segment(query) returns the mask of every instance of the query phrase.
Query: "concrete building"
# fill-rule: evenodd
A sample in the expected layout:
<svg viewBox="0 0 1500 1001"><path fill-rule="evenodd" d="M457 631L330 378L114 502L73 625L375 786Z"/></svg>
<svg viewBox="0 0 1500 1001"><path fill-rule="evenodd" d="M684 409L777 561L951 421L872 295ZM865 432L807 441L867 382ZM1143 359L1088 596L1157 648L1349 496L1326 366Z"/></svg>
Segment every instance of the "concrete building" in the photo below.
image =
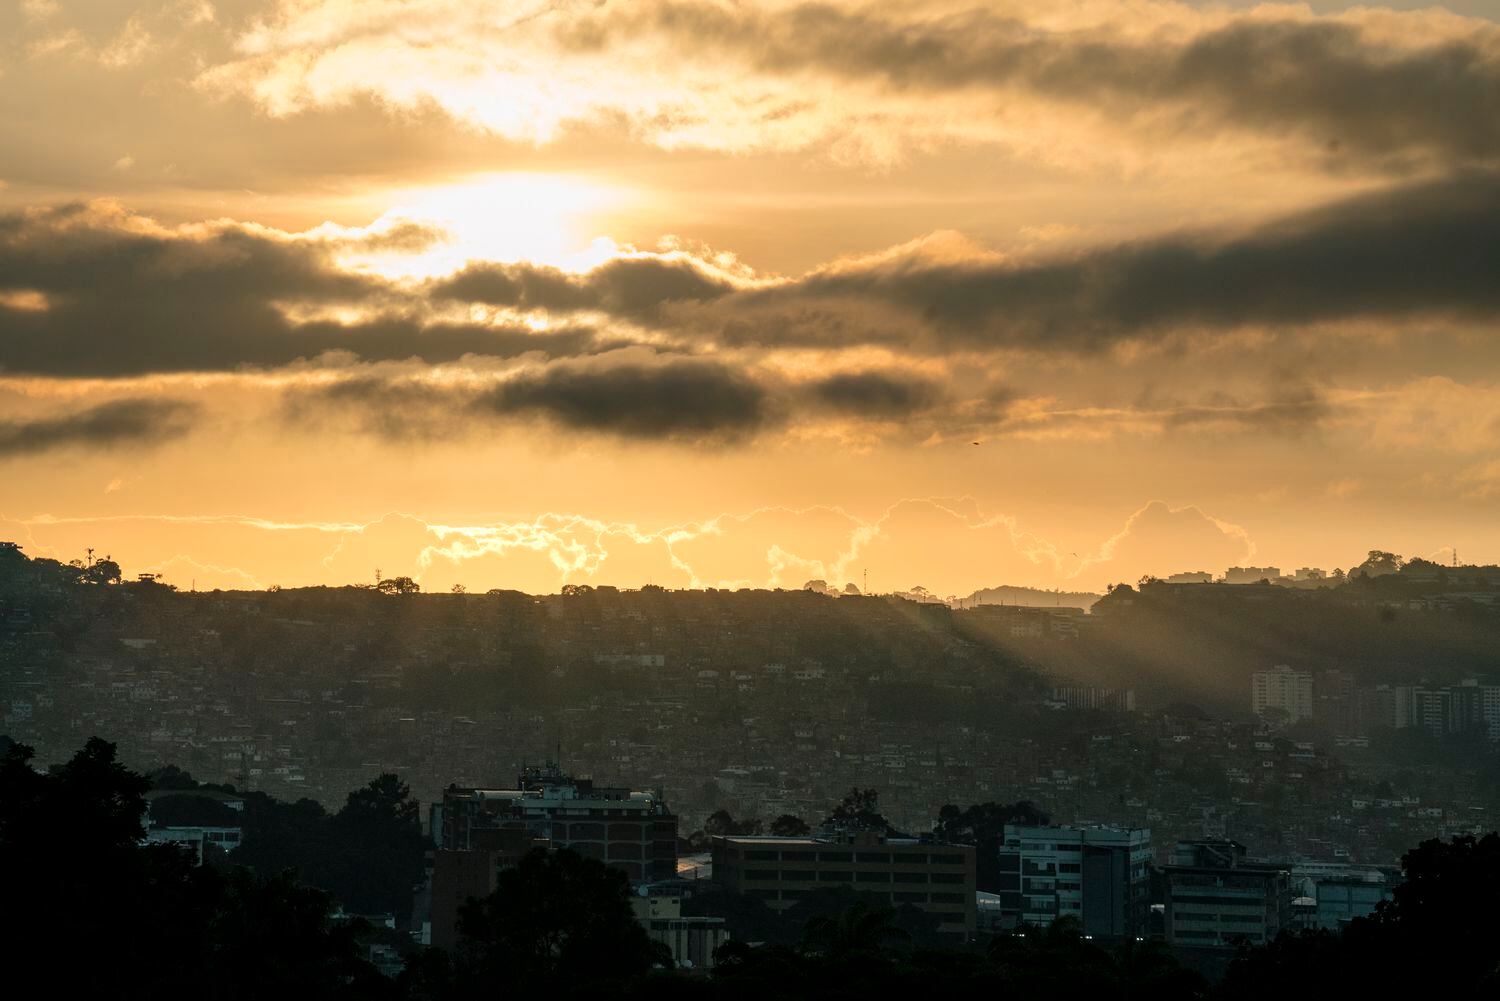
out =
<svg viewBox="0 0 1500 1001"><path fill-rule="evenodd" d="M1369 916L1380 903L1391 899L1391 887L1383 881L1378 882L1352 877L1322 880L1316 884L1316 927L1332 930L1339 930L1356 918Z"/></svg>
<svg viewBox="0 0 1500 1001"><path fill-rule="evenodd" d="M1313 715L1313 677L1310 673L1297 671L1286 665L1278 665L1271 670L1252 674L1251 710L1258 716L1270 715L1288 723L1311 719Z"/></svg>
<svg viewBox="0 0 1500 1001"><path fill-rule="evenodd" d="M1293 923L1293 886L1290 873L1285 866L1247 862L1244 846L1230 840L1179 842L1173 852L1173 863L1164 869L1164 928L1167 941L1172 946L1204 948L1233 948L1243 941L1258 945L1269 941Z"/></svg>
<svg viewBox="0 0 1500 1001"><path fill-rule="evenodd" d="M973 846L940 844L916 839L894 839L869 831L794 838L760 837L715 837L712 842L713 881L731 890L763 900L774 910L786 910L818 889L847 886L897 907L910 904L941 919L940 931L966 938L972 936L976 928L975 861Z"/></svg>
<svg viewBox="0 0 1500 1001"><path fill-rule="evenodd" d="M163 826L148 829L144 842L149 845L156 844L173 844L188 848L193 852L196 863L200 865L204 863L204 853L206 846L212 845L224 852L231 852L240 845L242 833L240 827L192 826Z"/></svg>
<svg viewBox="0 0 1500 1001"><path fill-rule="evenodd" d="M1153 856L1150 829L1101 826L1005 826L999 857L1002 923L1011 928L1021 924L1046 925L1061 916L1077 917L1085 934L1100 938L1133 938L1146 934L1149 917L1149 866Z"/></svg>
<svg viewBox="0 0 1500 1001"><path fill-rule="evenodd" d="M1079 710L1100 710L1114 712L1134 712L1137 706L1134 689L1118 689L1089 686L1065 686L1053 688L1051 702L1063 708Z"/></svg>
<svg viewBox="0 0 1500 1001"><path fill-rule="evenodd" d="M641 885L632 899L632 908L637 919L652 940L667 946L677 967L684 969L711 969L714 964L714 953L729 937L724 917L684 916L682 912L683 893L679 887Z"/></svg>
<svg viewBox="0 0 1500 1001"><path fill-rule="evenodd" d="M568 848L623 870L635 883L676 877L678 819L657 795L628 789L595 786L591 779L571 777L551 763L543 767L526 769L513 789L484 789L449 787L432 813L432 831L439 847L452 852L475 848L477 834L491 830L521 830L558 848Z"/></svg>

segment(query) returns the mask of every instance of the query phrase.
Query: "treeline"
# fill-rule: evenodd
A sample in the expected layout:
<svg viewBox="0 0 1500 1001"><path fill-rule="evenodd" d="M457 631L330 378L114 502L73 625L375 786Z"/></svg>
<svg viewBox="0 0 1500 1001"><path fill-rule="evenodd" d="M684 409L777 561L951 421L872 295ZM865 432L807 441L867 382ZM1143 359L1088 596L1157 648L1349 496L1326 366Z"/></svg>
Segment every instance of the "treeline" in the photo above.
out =
<svg viewBox="0 0 1500 1001"><path fill-rule="evenodd" d="M52 994L130 999L193 996L208 998L467 999L502 991L587 996L754 999L871 997L959 990L1001 996L1089 996L1240 1001L1278 997L1399 996L1440 988L1461 997L1495 996L1500 977L1500 835L1427 842L1403 857L1406 879L1372 918L1354 920L1345 932L1285 935L1265 947L1241 949L1222 984L1209 985L1154 941L1106 946L1087 940L1071 920L961 948L942 948L906 915L843 891L802 912L800 933L744 934L721 948L711 975L669 970L668 954L635 921L624 874L569 851L535 852L501 875L496 893L463 908L455 951L415 950L398 977L383 978L366 957L379 932L358 921L335 922L330 895L298 882L292 874L198 865L180 847L142 845L146 779L117 764L112 745L95 738L68 763L40 772L26 746L10 745L0 755L0 874L7 891L0 922L12 982L45 982ZM989 826L992 810L945 810L944 824L975 831ZM691 899L694 908L736 905L707 894Z"/></svg>
<svg viewBox="0 0 1500 1001"><path fill-rule="evenodd" d="M419 806L406 784L393 774L383 774L349 795L343 808L331 815L318 802L305 798L288 804L261 792L237 793L232 785L203 785L172 765L146 776L155 791L150 808L151 823L157 826L238 826L243 838L232 859L209 857L210 864L245 866L261 872L296 871L303 882L328 893L352 913L394 915L398 920L409 917L414 890L424 878L424 841ZM215 800L191 795L200 789L235 794L245 801L242 814Z"/></svg>

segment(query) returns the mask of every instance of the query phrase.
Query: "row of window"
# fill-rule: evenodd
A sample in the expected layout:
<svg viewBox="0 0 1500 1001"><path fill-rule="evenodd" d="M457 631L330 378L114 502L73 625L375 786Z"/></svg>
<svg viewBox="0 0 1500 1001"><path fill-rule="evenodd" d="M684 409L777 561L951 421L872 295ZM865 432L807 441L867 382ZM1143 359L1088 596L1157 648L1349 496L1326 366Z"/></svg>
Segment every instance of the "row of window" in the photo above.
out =
<svg viewBox="0 0 1500 1001"><path fill-rule="evenodd" d="M753 870L746 870L744 877L746 881L761 882L810 882L814 881L836 883L891 883L922 884L930 882L936 884L962 884L966 877L961 873L885 871L801 870Z"/></svg>
<svg viewBox="0 0 1500 1001"><path fill-rule="evenodd" d="M893 903L898 904L938 904L961 905L967 902L968 896L962 893L942 892L923 893L917 892L896 891L889 895ZM815 891L800 888L766 889L750 888L745 891L746 895L767 901L803 899Z"/></svg>
<svg viewBox="0 0 1500 1001"><path fill-rule="evenodd" d="M933 854L874 852L824 851L748 849L743 852L746 861L819 862L870 864L919 865L935 864L940 865L964 865L965 855L957 853L937 853Z"/></svg>

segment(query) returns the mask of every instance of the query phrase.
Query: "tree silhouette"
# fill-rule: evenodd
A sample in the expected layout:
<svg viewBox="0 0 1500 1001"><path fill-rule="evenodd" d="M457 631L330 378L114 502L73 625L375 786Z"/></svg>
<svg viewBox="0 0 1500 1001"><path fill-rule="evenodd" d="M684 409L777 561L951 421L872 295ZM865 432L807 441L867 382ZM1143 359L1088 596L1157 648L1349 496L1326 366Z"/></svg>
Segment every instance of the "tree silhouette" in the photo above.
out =
<svg viewBox="0 0 1500 1001"><path fill-rule="evenodd" d="M810 828L800 817L789 814L781 814L770 824L769 833L774 836L781 837L801 837L810 834Z"/></svg>
<svg viewBox="0 0 1500 1001"><path fill-rule="evenodd" d="M455 973L459 987L504 984L511 990L527 985L555 992L600 979L625 981L671 962L665 947L651 941L634 916L629 901L628 877L598 861L566 849L555 851L534 850L499 875L496 891L482 900L472 900L460 911L460 942L455 955Z"/></svg>

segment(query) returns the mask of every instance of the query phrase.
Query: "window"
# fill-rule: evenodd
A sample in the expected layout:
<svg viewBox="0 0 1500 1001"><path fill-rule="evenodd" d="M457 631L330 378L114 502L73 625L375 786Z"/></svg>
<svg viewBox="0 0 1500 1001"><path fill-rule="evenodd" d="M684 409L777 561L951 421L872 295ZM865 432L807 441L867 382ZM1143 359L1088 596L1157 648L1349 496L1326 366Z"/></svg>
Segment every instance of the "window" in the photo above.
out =
<svg viewBox="0 0 1500 1001"><path fill-rule="evenodd" d="M859 863L874 864L889 864L891 860L890 853L870 852L857 852L855 861Z"/></svg>
<svg viewBox="0 0 1500 1001"><path fill-rule="evenodd" d="M886 872L856 872L855 876L856 882L875 882L886 883L890 882L890 873Z"/></svg>
<svg viewBox="0 0 1500 1001"><path fill-rule="evenodd" d="M778 857L777 851L759 850L749 850L744 853L745 859L749 861L776 861Z"/></svg>
<svg viewBox="0 0 1500 1001"><path fill-rule="evenodd" d="M852 872L847 871L827 870L818 873L818 881L830 883L847 883L853 880Z"/></svg>
<svg viewBox="0 0 1500 1001"><path fill-rule="evenodd" d="M930 877L931 883L956 884L961 884L964 880L963 875L954 873L933 873Z"/></svg>
<svg viewBox="0 0 1500 1001"><path fill-rule="evenodd" d="M928 878L926 873L896 872L892 874L895 882L900 883L926 883Z"/></svg>
<svg viewBox="0 0 1500 1001"><path fill-rule="evenodd" d="M965 894L946 892L935 892L931 894L931 903L963 904L965 900Z"/></svg>
<svg viewBox="0 0 1500 1001"><path fill-rule="evenodd" d="M785 862L812 862L816 861L816 853L811 851L784 851L781 860Z"/></svg>
<svg viewBox="0 0 1500 1001"><path fill-rule="evenodd" d="M842 862L846 863L852 861L852 853L847 851L842 851L834 852L824 851L819 854L819 860L825 862Z"/></svg>
<svg viewBox="0 0 1500 1001"><path fill-rule="evenodd" d="M964 854L946 853L941 854L932 854L931 861L935 864L963 865L965 858Z"/></svg>
<svg viewBox="0 0 1500 1001"><path fill-rule="evenodd" d="M903 892L896 892L891 895L897 904L906 903L919 904L927 902L927 893Z"/></svg>

